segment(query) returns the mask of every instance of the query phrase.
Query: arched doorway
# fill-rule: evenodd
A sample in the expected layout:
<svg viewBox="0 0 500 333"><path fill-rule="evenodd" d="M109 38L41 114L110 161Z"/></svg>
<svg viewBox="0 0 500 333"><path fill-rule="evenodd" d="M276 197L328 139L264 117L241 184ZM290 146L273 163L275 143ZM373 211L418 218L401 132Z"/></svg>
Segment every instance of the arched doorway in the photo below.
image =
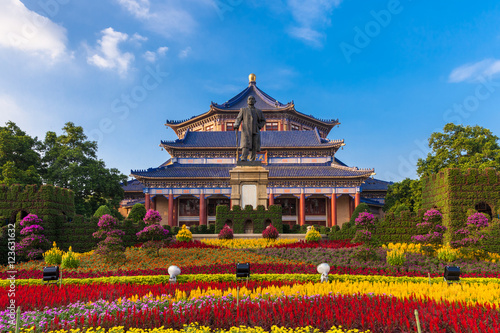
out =
<svg viewBox="0 0 500 333"><path fill-rule="evenodd" d="M253 222L250 220L246 220L245 223L244 228L244 232L249 234L253 233Z"/></svg>
<svg viewBox="0 0 500 333"><path fill-rule="evenodd" d="M226 220L225 225L226 225L230 228L233 229L233 224L232 220L228 220L230 219Z"/></svg>
<svg viewBox="0 0 500 333"><path fill-rule="evenodd" d="M29 216L29 212L28 212L24 210L19 210L13 212L10 219L11 223L15 222L20 221L26 217L28 214Z"/></svg>
<svg viewBox="0 0 500 333"><path fill-rule="evenodd" d="M489 216L490 220L492 217L492 212L491 208L488 204L484 202L481 202L475 205L475 210L480 213L482 213L488 216Z"/></svg>

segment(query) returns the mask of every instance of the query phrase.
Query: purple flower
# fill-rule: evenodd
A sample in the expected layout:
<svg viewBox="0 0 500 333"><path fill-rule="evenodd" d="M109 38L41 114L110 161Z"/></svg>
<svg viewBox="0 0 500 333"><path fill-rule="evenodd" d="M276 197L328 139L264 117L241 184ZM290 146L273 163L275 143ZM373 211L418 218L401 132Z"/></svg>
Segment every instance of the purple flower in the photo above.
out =
<svg viewBox="0 0 500 333"><path fill-rule="evenodd" d="M357 227L372 228L375 226L375 219L373 214L371 213L365 212L361 212L355 220L355 224Z"/></svg>
<svg viewBox="0 0 500 333"><path fill-rule="evenodd" d="M466 225L467 225L467 227L477 228L478 229L486 227L489 225L488 220L488 218L482 213L474 213L468 217Z"/></svg>
<svg viewBox="0 0 500 333"><path fill-rule="evenodd" d="M98 225L101 229L109 229L112 227L117 225L117 220L112 216L108 214L104 214L99 220Z"/></svg>
<svg viewBox="0 0 500 333"><path fill-rule="evenodd" d="M152 239L159 238L161 239L167 236L169 231L165 229L164 228L163 226L156 224L151 225L147 226L142 230L135 234L139 238Z"/></svg>
<svg viewBox="0 0 500 333"><path fill-rule="evenodd" d="M442 218L442 214L437 210L435 209L431 209L427 211L424 214L424 221L428 221L437 219L441 219Z"/></svg>
<svg viewBox="0 0 500 333"><path fill-rule="evenodd" d="M159 213L159 212L152 209L149 209L146 214L143 220L146 224L154 224L159 223L162 219L162 218Z"/></svg>

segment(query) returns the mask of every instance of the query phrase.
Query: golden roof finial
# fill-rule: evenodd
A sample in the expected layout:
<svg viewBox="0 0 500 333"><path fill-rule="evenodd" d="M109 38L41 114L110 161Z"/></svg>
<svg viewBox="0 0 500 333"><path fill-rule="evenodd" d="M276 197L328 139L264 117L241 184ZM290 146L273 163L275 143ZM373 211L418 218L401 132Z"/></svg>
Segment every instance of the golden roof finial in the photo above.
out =
<svg viewBox="0 0 500 333"><path fill-rule="evenodd" d="M256 82L256 75L252 73L249 75L249 83Z"/></svg>

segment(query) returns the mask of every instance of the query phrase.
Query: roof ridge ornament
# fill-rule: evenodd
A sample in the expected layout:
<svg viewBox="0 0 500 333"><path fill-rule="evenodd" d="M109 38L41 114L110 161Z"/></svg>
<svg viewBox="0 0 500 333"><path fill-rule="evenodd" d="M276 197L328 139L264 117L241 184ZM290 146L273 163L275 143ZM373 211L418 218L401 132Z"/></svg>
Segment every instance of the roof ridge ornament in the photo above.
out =
<svg viewBox="0 0 500 333"><path fill-rule="evenodd" d="M248 78L249 78L249 85L253 83L254 85L256 82L256 75L253 73L251 73Z"/></svg>

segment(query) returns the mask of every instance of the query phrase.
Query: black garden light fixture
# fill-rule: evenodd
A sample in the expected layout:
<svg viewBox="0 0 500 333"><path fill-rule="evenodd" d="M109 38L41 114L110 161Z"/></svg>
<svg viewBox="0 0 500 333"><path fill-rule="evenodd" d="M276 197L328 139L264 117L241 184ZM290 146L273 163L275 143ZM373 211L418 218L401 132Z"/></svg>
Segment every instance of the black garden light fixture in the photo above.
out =
<svg viewBox="0 0 500 333"><path fill-rule="evenodd" d="M44 267L43 270L43 282L48 282L55 281L55 282L59 281L60 277L60 271L58 266L53 266L51 267Z"/></svg>
<svg viewBox="0 0 500 333"><path fill-rule="evenodd" d="M454 266L445 266L444 273L444 280L449 283L456 282L460 282L460 267Z"/></svg>
<svg viewBox="0 0 500 333"><path fill-rule="evenodd" d="M248 263L238 263L236 266L236 278L247 278L247 280L250 276L250 264Z"/></svg>

